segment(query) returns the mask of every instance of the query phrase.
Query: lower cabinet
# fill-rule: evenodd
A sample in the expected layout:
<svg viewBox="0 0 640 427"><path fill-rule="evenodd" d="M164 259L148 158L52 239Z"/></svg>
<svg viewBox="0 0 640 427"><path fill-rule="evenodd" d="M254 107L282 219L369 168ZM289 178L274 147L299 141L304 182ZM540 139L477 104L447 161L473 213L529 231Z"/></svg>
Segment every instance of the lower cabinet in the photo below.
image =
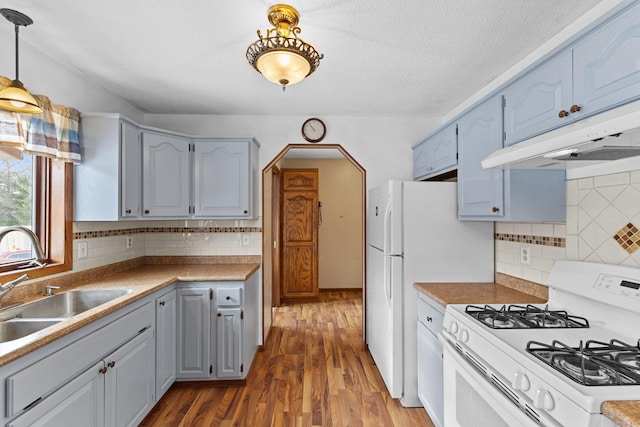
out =
<svg viewBox="0 0 640 427"><path fill-rule="evenodd" d="M178 341L177 380L212 380L241 379L245 378L258 346L259 317L258 294L259 288L258 275L254 274L245 282L182 282L177 284Z"/></svg>
<svg viewBox="0 0 640 427"><path fill-rule="evenodd" d="M174 382L176 377L177 355L177 315L176 290L173 289L157 298L156 300L156 400L159 400Z"/></svg>
<svg viewBox="0 0 640 427"><path fill-rule="evenodd" d="M149 328L87 370L7 425L12 427L35 426L134 426L139 424L154 404L153 389L155 382L154 370L155 353L153 341L153 328Z"/></svg>
<svg viewBox="0 0 640 427"><path fill-rule="evenodd" d="M444 427L443 382L443 348L436 335L442 328L444 315L442 306L419 292L418 299L418 318L417 329L418 351L418 397L436 427Z"/></svg>

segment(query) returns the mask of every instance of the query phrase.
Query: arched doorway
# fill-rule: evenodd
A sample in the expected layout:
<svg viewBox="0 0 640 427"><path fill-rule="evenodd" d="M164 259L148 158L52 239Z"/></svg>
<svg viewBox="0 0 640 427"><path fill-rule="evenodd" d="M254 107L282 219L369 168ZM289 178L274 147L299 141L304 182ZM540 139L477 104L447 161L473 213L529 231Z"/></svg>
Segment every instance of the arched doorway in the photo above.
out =
<svg viewBox="0 0 640 427"><path fill-rule="evenodd" d="M289 144L264 167L262 173L262 231L263 241L263 331L265 339L271 325L272 309L279 305L279 261L278 252L280 245L279 241L278 214L278 201L280 168L288 162L297 166L304 164L314 166L320 165L327 159L341 159L354 173L347 174L357 190L354 212L357 208L358 224L358 242L347 242L358 246L359 256L355 265L351 260L345 259L341 260L344 265L333 265L333 269L342 267L357 268L359 275L363 292L363 298L366 291L365 284L365 251L366 197L366 171L344 148L337 144L308 145L304 144ZM329 237L319 241L321 245L338 245L342 242L331 241L337 237ZM321 249L321 264L319 268L321 275L325 277L332 272L323 266ZM326 213L330 213L327 205L323 202ZM335 254L336 250L329 249L327 252ZM324 197L332 197L325 192ZM330 259L323 264L331 264Z"/></svg>

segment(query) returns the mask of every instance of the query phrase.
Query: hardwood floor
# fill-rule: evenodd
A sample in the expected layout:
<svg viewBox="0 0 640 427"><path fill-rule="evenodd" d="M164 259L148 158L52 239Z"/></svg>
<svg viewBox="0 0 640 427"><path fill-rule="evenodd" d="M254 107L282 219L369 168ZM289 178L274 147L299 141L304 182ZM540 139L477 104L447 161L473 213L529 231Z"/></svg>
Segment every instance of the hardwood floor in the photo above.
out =
<svg viewBox="0 0 640 427"><path fill-rule="evenodd" d="M143 422L142 426L374 426L434 426L422 408L403 408L397 400L391 398L377 369L362 340L362 294L358 291L320 292L319 302L292 303L278 308L271 332L262 352L257 353L244 386L214 387L207 385L175 383Z"/></svg>

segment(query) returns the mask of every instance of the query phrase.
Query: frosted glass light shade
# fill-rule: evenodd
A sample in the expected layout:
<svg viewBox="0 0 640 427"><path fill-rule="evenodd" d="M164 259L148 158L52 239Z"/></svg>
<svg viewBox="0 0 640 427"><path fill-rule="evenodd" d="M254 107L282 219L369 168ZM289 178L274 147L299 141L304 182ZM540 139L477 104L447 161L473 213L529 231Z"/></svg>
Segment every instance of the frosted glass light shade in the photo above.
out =
<svg viewBox="0 0 640 427"><path fill-rule="evenodd" d="M41 114L43 111L38 105L36 101L19 80L13 80L10 85L0 91L0 109L22 113L35 114Z"/></svg>
<svg viewBox="0 0 640 427"><path fill-rule="evenodd" d="M265 78L273 83L285 86L298 83L304 79L311 71L311 66L307 59L293 52L284 50L275 50L261 55L256 62L256 67Z"/></svg>

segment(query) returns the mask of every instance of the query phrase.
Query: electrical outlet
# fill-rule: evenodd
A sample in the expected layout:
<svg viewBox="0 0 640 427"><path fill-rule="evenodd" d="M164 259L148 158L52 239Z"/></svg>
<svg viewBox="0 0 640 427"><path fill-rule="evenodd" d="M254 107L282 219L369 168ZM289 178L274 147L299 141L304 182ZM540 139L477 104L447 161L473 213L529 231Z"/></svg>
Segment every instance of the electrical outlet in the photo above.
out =
<svg viewBox="0 0 640 427"><path fill-rule="evenodd" d="M530 265L531 261L530 247L521 247L520 250L520 262L523 264Z"/></svg>
<svg viewBox="0 0 640 427"><path fill-rule="evenodd" d="M248 233L242 233L242 246L249 246L250 244L250 237Z"/></svg>
<svg viewBox="0 0 640 427"><path fill-rule="evenodd" d="M88 243L85 241L82 241L78 242L78 259L82 259L87 257L88 255Z"/></svg>
<svg viewBox="0 0 640 427"><path fill-rule="evenodd" d="M126 249L128 249L132 248L132 244L133 244L132 240L132 236L126 236Z"/></svg>

